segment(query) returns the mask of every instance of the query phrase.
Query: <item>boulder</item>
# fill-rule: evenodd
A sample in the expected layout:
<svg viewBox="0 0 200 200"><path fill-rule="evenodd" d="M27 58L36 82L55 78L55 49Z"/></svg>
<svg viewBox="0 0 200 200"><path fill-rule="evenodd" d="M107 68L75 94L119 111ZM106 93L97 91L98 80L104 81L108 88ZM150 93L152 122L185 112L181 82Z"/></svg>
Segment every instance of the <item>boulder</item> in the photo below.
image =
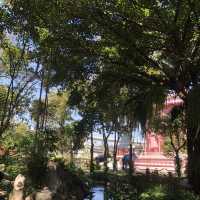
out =
<svg viewBox="0 0 200 200"><path fill-rule="evenodd" d="M25 198L25 200L52 200L53 198L53 194L49 189L48 187L44 187L42 190L35 192Z"/></svg>
<svg viewBox="0 0 200 200"><path fill-rule="evenodd" d="M44 177L44 188L40 190L34 192L25 198L25 200L74 200L72 199L81 200L85 198L83 197L89 193L89 189L85 183L83 183L79 176L75 173L71 172L70 170L66 169L64 165L59 163L53 162L49 162L46 177ZM15 180L13 188L13 190L10 195L9 200L24 200L24 195L23 188L24 190L25 177L21 175L18 175Z"/></svg>
<svg viewBox="0 0 200 200"><path fill-rule="evenodd" d="M82 200L87 193L89 192L89 188L82 181L76 173L72 173L71 171L66 169L63 164L58 163L54 162L49 162L48 167L46 180L46 184L49 189L53 192L53 200L64 200L73 199Z"/></svg>

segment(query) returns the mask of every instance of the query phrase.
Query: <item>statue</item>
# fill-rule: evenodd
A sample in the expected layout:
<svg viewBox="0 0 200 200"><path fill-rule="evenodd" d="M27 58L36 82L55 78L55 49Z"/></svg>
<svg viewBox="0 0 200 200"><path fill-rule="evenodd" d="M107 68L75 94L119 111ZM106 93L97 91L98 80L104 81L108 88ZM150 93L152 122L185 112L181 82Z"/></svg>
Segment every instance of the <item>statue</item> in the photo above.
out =
<svg viewBox="0 0 200 200"><path fill-rule="evenodd" d="M151 132L148 132L145 139L145 152L150 152L148 153L155 152L162 152L162 149L163 139L162 135L159 134L157 135Z"/></svg>
<svg viewBox="0 0 200 200"><path fill-rule="evenodd" d="M25 177L23 175L19 174L15 179L13 186L13 189L9 196L9 200L24 200L24 190L23 192L25 183Z"/></svg>
<svg viewBox="0 0 200 200"><path fill-rule="evenodd" d="M150 150L153 152L158 152L159 151L159 147L158 140L157 136L152 134L150 137L150 142L149 147L150 145Z"/></svg>

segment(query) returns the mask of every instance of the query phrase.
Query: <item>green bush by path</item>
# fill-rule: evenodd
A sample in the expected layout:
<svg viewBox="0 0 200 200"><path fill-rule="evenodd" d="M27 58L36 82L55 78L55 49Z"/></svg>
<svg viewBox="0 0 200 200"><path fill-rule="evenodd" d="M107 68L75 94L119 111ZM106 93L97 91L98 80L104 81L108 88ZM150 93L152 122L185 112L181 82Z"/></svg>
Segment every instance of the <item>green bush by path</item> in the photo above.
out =
<svg viewBox="0 0 200 200"><path fill-rule="evenodd" d="M139 200L199 200L199 197L197 197L191 192L178 189L173 191L171 191L165 186L160 185L156 185L144 192L139 196Z"/></svg>
<svg viewBox="0 0 200 200"><path fill-rule="evenodd" d="M105 194L108 198L106 199L117 200L200 200L200 198L190 191L183 188L179 185L177 179L172 177L168 177L152 175L148 177L144 175L130 177L126 175L122 174L118 175L114 174L95 173L91 176L94 185L102 184L105 188Z"/></svg>

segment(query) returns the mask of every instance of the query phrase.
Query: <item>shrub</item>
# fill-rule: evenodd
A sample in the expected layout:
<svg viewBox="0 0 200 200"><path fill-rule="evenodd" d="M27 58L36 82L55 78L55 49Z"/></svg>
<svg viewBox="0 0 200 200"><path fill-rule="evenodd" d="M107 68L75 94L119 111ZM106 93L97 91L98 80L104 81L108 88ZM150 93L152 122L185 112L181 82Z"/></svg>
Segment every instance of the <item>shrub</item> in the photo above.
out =
<svg viewBox="0 0 200 200"><path fill-rule="evenodd" d="M166 186L157 185L149 189L145 192L142 193L139 198L141 200L199 200L199 197L195 196L192 192L182 190L177 188L174 190L173 191L168 189Z"/></svg>
<svg viewBox="0 0 200 200"><path fill-rule="evenodd" d="M33 187L38 188L42 186L43 184L44 178L46 174L47 166L48 159L47 158L42 152L37 152L39 153L32 152L31 155L27 161L27 173L28 177L30 180L33 186Z"/></svg>
<svg viewBox="0 0 200 200"><path fill-rule="evenodd" d="M155 187L154 187L150 189L146 192L142 193L140 196L140 200L166 200L166 194L164 188L161 186L157 186Z"/></svg>

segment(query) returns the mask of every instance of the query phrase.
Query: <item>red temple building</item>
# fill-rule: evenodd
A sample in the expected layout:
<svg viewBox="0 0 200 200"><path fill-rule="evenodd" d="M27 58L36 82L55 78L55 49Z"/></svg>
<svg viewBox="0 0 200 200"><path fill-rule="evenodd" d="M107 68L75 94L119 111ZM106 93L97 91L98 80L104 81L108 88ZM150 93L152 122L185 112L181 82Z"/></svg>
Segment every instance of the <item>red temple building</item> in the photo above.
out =
<svg viewBox="0 0 200 200"><path fill-rule="evenodd" d="M137 159L136 159L134 164L136 172L137 171L144 171L147 169L151 170L149 171L154 171L156 170L164 173L167 172L175 172L175 165L174 158L170 158L166 157L163 153L163 147L164 139L162 135L154 134L153 132L149 131L146 135L144 146L144 151L142 154L138 155Z"/></svg>
<svg viewBox="0 0 200 200"><path fill-rule="evenodd" d="M138 150L138 146L135 146L135 151L137 155L137 157L135 161L134 160L134 165L136 172L144 172L147 168L151 171L155 171L156 170L162 173L170 172L174 173L175 171L175 162L173 157L166 157L163 152L164 138L161 134L155 133L150 130L149 129L145 135L145 137L144 142L142 146L143 146L143 150ZM171 111L174 106L177 106L182 104L182 100L180 98L176 98L171 96L167 98L164 108L161 114L163 116ZM123 145L123 141L119 146L118 155L119 158L123 157L123 155L128 154L128 149L127 145ZM186 159L183 159L183 162L182 169L184 172L185 168Z"/></svg>

